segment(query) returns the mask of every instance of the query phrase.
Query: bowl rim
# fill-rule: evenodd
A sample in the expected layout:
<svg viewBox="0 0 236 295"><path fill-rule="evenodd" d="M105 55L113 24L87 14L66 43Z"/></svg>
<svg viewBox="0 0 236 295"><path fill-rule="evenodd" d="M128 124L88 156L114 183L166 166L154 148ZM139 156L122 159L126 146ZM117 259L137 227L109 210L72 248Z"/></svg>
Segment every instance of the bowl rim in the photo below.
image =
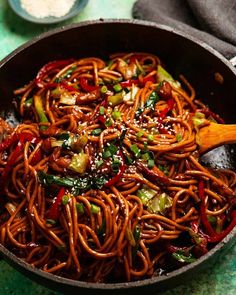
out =
<svg viewBox="0 0 236 295"><path fill-rule="evenodd" d="M78 14L84 9L87 4L89 0L76 0L71 8L68 13L60 17L56 17L52 16L42 18L38 18L31 15L25 10L21 7L18 9L16 8L16 4L15 0L8 0L8 2L11 8L15 13L18 16L23 19L32 23L46 25L54 24L65 21L71 18L76 16ZM19 4L20 6L20 0L16 0ZM73 7L77 8L73 10Z"/></svg>
<svg viewBox="0 0 236 295"><path fill-rule="evenodd" d="M169 280L174 277L178 277L195 268L197 265L202 266L204 261L215 255L227 244L231 244L236 237L236 226L226 237L207 253L192 263L182 267L167 274L157 277L153 277L142 280L129 282L113 283L97 283L78 281L62 277L49 273L47 273L30 265L19 258L2 245L0 243L0 253L8 262L13 262L23 269L36 275L56 283L85 289L108 290L130 289L134 288L157 284ZM45 33L43 33L20 46L0 61L0 70L6 63L26 49L43 39L50 38L50 36L78 28L102 24L123 24L138 25L156 28L164 31L169 32L189 40L202 48L212 54L227 66L233 73L236 77L236 70L228 60L224 56L207 44L185 33L168 26L148 21L123 19L100 19L98 20L86 21L75 24L66 25L59 28L53 29Z"/></svg>

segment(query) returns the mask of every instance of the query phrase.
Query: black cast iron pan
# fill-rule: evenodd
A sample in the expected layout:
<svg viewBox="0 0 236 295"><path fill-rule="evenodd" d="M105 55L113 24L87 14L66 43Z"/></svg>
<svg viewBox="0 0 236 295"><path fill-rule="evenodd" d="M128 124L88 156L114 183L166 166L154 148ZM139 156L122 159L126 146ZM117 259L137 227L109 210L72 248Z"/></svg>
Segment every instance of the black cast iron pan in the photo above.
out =
<svg viewBox="0 0 236 295"><path fill-rule="evenodd" d="M236 123L235 113L236 97L236 72L232 65L220 54L205 44L193 38L168 27L147 22L129 20L100 20L68 26L46 33L22 46L7 57L0 64L0 108L5 116L12 118L12 104L13 90L23 85L32 79L41 66L51 60L73 57L98 56L107 58L110 53L121 52L144 51L156 54L164 61L170 71L177 77L181 73L185 75L197 91L197 96L209 105L215 112L220 114L229 123ZM0 252L3 258L14 267L29 277L43 285L68 294L140 294L146 291L156 294L160 291L172 288L178 284L186 282L197 273L212 263L233 244L236 236L236 227L226 238L207 254L195 262L167 275L135 282L111 284L88 283L66 279L36 269L25 263L0 245ZM203 160L214 166L229 168L236 170L236 146L218 148L205 156ZM224 83L220 84L215 79L215 73L220 73L224 79Z"/></svg>

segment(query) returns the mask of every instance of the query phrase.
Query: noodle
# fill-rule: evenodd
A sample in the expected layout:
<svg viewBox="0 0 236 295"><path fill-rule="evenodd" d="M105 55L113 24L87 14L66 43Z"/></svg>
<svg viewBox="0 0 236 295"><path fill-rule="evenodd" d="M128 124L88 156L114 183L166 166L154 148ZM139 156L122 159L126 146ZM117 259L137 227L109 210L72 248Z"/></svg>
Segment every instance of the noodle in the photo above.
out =
<svg viewBox="0 0 236 295"><path fill-rule="evenodd" d="M73 279L108 283L143 279L171 271L195 260L206 253L232 230L236 223L235 196L236 174L229 170L214 170L201 164L196 134L199 128L213 119L222 124L222 119L195 98L195 90L184 76L180 76L183 87L163 68L158 57L147 53L119 53L111 56L109 63L94 57L75 60L52 61L43 67L32 82L16 91L18 108L23 121L13 129L4 120L0 121L3 140L0 144L0 183L3 194L0 206L0 235L1 243L26 262L47 272Z"/></svg>

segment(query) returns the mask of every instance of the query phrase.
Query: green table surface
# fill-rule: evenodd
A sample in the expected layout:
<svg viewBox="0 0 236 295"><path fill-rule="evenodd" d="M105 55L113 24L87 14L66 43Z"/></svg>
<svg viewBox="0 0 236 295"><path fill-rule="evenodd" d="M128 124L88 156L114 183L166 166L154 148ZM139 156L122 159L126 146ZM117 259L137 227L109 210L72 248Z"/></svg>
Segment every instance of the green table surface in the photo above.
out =
<svg viewBox="0 0 236 295"><path fill-rule="evenodd" d="M27 22L21 19L12 12L6 0L0 0L0 60L20 45L37 35L41 33L62 25L88 20L102 18L131 18L131 11L135 0L90 0L85 9L76 17L68 21L54 25L38 25ZM164 295L185 294L191 294L195 295L206 294L225 294L230 295L236 294L236 245L224 257L220 257L215 265L206 271L198 275L193 279L178 287L173 290L163 293ZM37 295L41 294L48 295L60 295L60 293L56 293L33 282L29 279L19 273L3 261L0 261L0 295L21 295L25 294L30 295Z"/></svg>

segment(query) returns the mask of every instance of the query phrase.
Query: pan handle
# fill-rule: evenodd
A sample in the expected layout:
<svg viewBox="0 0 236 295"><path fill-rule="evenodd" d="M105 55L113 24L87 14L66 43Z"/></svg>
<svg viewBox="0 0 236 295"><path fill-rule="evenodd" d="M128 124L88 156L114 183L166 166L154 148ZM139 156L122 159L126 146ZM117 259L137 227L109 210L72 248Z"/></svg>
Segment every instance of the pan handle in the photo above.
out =
<svg viewBox="0 0 236 295"><path fill-rule="evenodd" d="M229 60L231 64L235 67L236 65L236 56L235 56Z"/></svg>

